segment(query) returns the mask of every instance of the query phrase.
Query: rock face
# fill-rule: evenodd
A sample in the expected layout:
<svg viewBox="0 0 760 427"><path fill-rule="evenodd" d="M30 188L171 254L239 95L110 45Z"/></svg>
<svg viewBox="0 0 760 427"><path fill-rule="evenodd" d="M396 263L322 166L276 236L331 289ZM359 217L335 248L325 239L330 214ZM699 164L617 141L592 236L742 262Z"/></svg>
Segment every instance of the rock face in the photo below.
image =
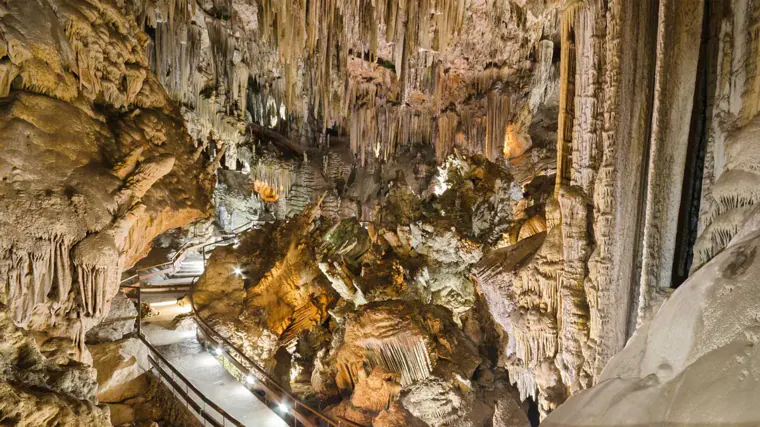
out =
<svg viewBox="0 0 760 427"><path fill-rule="evenodd" d="M122 402L130 398L144 394L148 389L148 380L145 373L148 369L147 348L137 338L129 338L124 340L88 346L93 358L93 367L98 371L98 388L97 397L101 403L115 403Z"/></svg>
<svg viewBox="0 0 760 427"><path fill-rule="evenodd" d="M0 275L4 284L0 296L19 325L55 336L68 337L83 346L85 333L106 316L116 292L121 270L134 264L150 247L150 242L157 234L202 216L209 203L210 176L193 157L194 144L163 90L150 72L146 37L132 17L110 2L48 1L40 2L13 1L3 4L1 61L13 70L8 89L3 91L0 162L2 205L0 255ZM194 176L193 181L201 185L184 187L182 176ZM41 17L44 26L29 16Z"/></svg>
<svg viewBox="0 0 760 427"><path fill-rule="evenodd" d="M108 413L95 405L94 373L74 361L90 363L90 354L85 347L86 333L108 316L123 270L133 265L149 251L152 239L168 229L182 226L208 213L212 183L211 161L195 157L196 146L177 110L151 71L149 40L123 2L56 0L33 2L12 0L0 5L0 242L0 303L4 304L3 321L11 321L41 343L42 357L31 344L3 359L20 371L4 385L2 419L14 425L108 425ZM116 338L130 330L123 318L90 335L91 339ZM118 302L113 316L121 316L123 302ZM24 380L24 375L41 376Z"/></svg>
<svg viewBox="0 0 760 427"><path fill-rule="evenodd" d="M317 216L318 205L285 222L265 225L238 238L240 243L215 250L203 275L197 282L193 297L202 317L259 363L304 397L342 401L329 412L362 424L401 425L407 422L420 425L441 426L464 420L475 426L490 422L496 402L490 393L495 387L502 390L508 387L504 373L494 374L496 360L486 347L497 333L486 324L486 316L475 313L477 296L468 271L482 257L483 240L497 241L473 226L467 215L473 205L455 205L455 200L467 200L474 188L454 185L444 197L419 198L402 186L392 187L381 211L381 221L363 226L355 219L334 220ZM481 170L474 175L453 173L449 185L468 180L494 182L491 174ZM492 218L491 233L498 233L512 225L506 213L502 223ZM440 211L460 212L454 219L468 228L458 229ZM508 410L523 412L516 402Z"/></svg>
<svg viewBox="0 0 760 427"><path fill-rule="evenodd" d="M691 190L691 206L682 206L692 235L681 235L683 255L676 254L676 269L684 276L691 268L691 276L671 295L641 281L638 327L624 350L610 361L599 378L596 386L572 398L545 420L550 425L620 424L674 424L707 423L719 425L758 423L757 410L748 402L758 395L754 352L756 321L753 306L757 297L749 278L754 274L758 226L753 186L758 163L755 153L758 104L757 86L758 76L754 69L757 45L743 29L757 22L757 5L744 2L706 3L698 83L703 92L696 96L689 149L696 160L693 185L684 185L684 191ZM658 237L662 246L674 243L665 235ZM670 5L661 5L661 15L673 13ZM691 262L689 246L698 232ZM668 261L656 256L651 265ZM647 310L657 313L649 322Z"/></svg>
<svg viewBox="0 0 760 427"><path fill-rule="evenodd" d="M126 335L130 334L134 331L138 313L133 302L120 292L112 299L109 312L102 322L94 328L87 332L86 338L88 343L110 342L120 340Z"/></svg>
<svg viewBox="0 0 760 427"><path fill-rule="evenodd" d="M97 405L90 362L98 369L98 399L112 404L115 421L149 421L174 414L168 393L160 394L141 373L139 344L131 338L136 310L117 290L122 273L147 255L158 235L162 248L175 248L257 222L236 244L215 249L193 297L205 319L300 396L331 404L331 412L366 425L524 425L524 411L516 400L531 400L551 423L618 422L629 417L639 423L696 421L757 422L743 405L755 397L749 281L759 220L760 43L757 36L760 2L743 0L404 0L300 1L248 0L0 0L0 302L7 357L0 382L0 418L14 424L99 425L109 416ZM147 393L164 403L164 414L138 395ZM214 215L200 228L175 229ZM675 330L685 336L668 344ZM683 396L698 389L691 404Z"/></svg>
<svg viewBox="0 0 760 427"><path fill-rule="evenodd" d="M0 375L0 417L7 423L22 426L56 425L65 426L110 426L108 409L98 405L96 396L97 384L94 369L61 354L55 362L42 354L36 342L14 325L12 316L4 306L0 306Z"/></svg>

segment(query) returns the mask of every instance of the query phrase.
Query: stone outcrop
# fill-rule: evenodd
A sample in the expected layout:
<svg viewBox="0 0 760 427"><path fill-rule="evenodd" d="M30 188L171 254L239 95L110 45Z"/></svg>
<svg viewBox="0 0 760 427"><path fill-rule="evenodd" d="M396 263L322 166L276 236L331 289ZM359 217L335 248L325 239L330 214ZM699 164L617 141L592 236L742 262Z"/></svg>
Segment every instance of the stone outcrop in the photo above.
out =
<svg viewBox="0 0 760 427"><path fill-rule="evenodd" d="M548 417L542 425L554 426L581 425L590 423L613 425L624 423L645 424L689 424L709 420L712 424L756 423L760 418L757 408L750 403L758 393L757 332L756 306L759 297L754 280L758 266L756 255L760 242L756 233L745 240L732 245L699 270L674 292L650 322L641 326L623 351L616 355L604 369L597 385L571 398Z"/></svg>
<svg viewBox="0 0 760 427"><path fill-rule="evenodd" d="M86 337L87 343L91 343L110 342L120 340L125 336L134 332L138 313L134 303L120 291L112 300L108 314L96 327L87 332Z"/></svg>
<svg viewBox="0 0 760 427"><path fill-rule="evenodd" d="M124 340L88 346L93 359L93 367L98 371L98 388L97 397L100 402L109 403L117 403L144 394L148 389L148 379L145 374L148 369L147 349L138 338L128 338Z"/></svg>
<svg viewBox="0 0 760 427"><path fill-rule="evenodd" d="M496 385L507 387L505 378L483 373L492 379L475 382L476 370L490 373L494 362L485 360L484 335L497 333L493 330L482 332L484 318L474 314L477 296L468 271L482 256L483 246L472 222L464 216L474 205L456 205L455 200L474 199L475 188L499 188L491 172L469 170L469 164L461 164L467 171L451 171L451 179L444 178L451 189L440 198L431 192L423 200L401 186L391 188L378 223L362 225L355 219L334 220L316 216L318 204L286 222L264 225L239 237L237 244L216 249L192 296L201 314L208 323L297 392L326 401L342 397L342 402L330 410L332 414L364 424L411 421L423 425L442 425L465 418L477 426L493 418L495 403L488 392ZM448 228L452 222L441 211L463 212L453 217L467 229ZM505 230L513 223L507 213L498 225L494 230ZM506 411L522 411L517 402ZM420 405L430 400L428 410Z"/></svg>
<svg viewBox="0 0 760 427"><path fill-rule="evenodd" d="M59 352L43 355L40 346L21 329L14 325L13 318L5 306L0 306L0 366L0 418L15 425L26 426L48 425L52 423L62 426L110 426L109 413L105 407L97 405L96 391L97 385L95 370Z"/></svg>
<svg viewBox="0 0 760 427"><path fill-rule="evenodd" d="M135 20L110 2L74 2L62 0L29 3L22 1L6 3L1 22L3 38L2 60L13 65L17 75L2 101L2 152L0 160L2 201L0 271L3 281L2 300L8 304L17 324L55 336L69 337L82 346L86 332L106 316L122 270L134 264L150 247L150 241L162 231L185 224L203 215L208 203L209 178L192 158L194 145L164 92L149 70L146 35L137 27ZM47 25L40 28L29 16L43 17ZM184 177L193 175L196 185L184 187Z"/></svg>

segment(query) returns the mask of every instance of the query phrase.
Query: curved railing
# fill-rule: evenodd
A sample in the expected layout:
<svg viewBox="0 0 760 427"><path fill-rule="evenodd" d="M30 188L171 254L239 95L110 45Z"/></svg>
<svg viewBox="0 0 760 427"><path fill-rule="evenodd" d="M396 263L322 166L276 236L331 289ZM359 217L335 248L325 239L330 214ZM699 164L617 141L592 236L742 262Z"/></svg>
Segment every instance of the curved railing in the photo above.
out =
<svg viewBox="0 0 760 427"><path fill-rule="evenodd" d="M215 427L224 427L228 426L245 427L245 425L208 398L196 387L159 352L149 341L142 332L140 326L142 320L138 318L138 337L149 351L148 360L159 379L167 385L179 401L183 402L188 410L192 410L204 424L208 424ZM122 288L134 288L137 292L139 305L141 300L141 288L136 285L126 285ZM143 311L139 308L138 317Z"/></svg>
<svg viewBox="0 0 760 427"><path fill-rule="evenodd" d="M184 243L175 253L170 261L165 262L136 269L133 275L121 280L120 286L125 287L160 274L171 274L177 271L188 252L201 248L205 248L217 242L211 243L200 243L196 244ZM230 231L227 235L235 236L247 230L256 225L272 222L273 221L256 220L252 220ZM218 240L218 242L235 239L233 237L229 237Z"/></svg>
<svg viewBox="0 0 760 427"><path fill-rule="evenodd" d="M149 351L148 360L159 379L167 385L178 400L183 402L188 410L192 410L204 424L216 427L224 427L229 426L244 427L246 426L208 398L184 376L153 346L142 332L141 328L142 320L142 293L148 289L148 293L175 292L181 289L187 290L188 285L171 285L143 287L141 281L159 274L171 274L177 271L181 263L189 251L200 246L206 247L209 245L197 245L184 244L172 257L170 261L136 269L134 274L120 281L120 288L135 290L138 308L137 335ZM252 221L233 230L233 233L239 233L262 221Z"/></svg>
<svg viewBox="0 0 760 427"><path fill-rule="evenodd" d="M254 371L258 380L257 385L261 387L265 394L262 400L266 405L271 407L270 403L292 405L292 416L301 425L309 427L327 426L336 427L363 427L362 425L340 417L336 420L324 415L321 411L310 406L291 393L264 369L251 359L241 350L207 323L199 314L193 298L193 293L196 284L197 278L192 281L189 294L188 293L193 315L198 325L203 331L205 338L223 350L223 354L244 376L247 372ZM203 263L205 268L206 258L205 253L207 248L211 246L217 246L236 241L237 237L233 236L210 243L201 247ZM280 411L282 417L286 415Z"/></svg>
<svg viewBox="0 0 760 427"><path fill-rule="evenodd" d="M244 426L241 423L207 398L171 365L147 339L141 331L142 291L175 291L180 288L187 288L189 285L173 285L142 287L140 281L161 274L171 274L177 271L182 261L190 250L200 251L205 270L207 249L236 242L238 235L256 225L274 222L255 220L234 229L223 238L209 243L192 245L185 244L176 252L170 261L137 269L133 275L121 281L120 288L136 289L139 310L137 328L138 336L155 357L149 357L151 364L163 379L199 417L215 426ZM286 420L290 415L295 423L307 427L365 427L359 424L340 417L336 420L329 417L292 394L266 371L222 335L215 330L203 319L199 316L192 294L198 277L195 277L190 284L188 293L194 318L207 340L224 349L224 355L242 375L254 371L258 380L256 385L264 391L264 396L254 393L268 407L278 409L286 407L288 411L274 410ZM222 417L221 425L207 409L207 405ZM203 402L202 406L190 397L190 390ZM162 363L168 370L162 368Z"/></svg>

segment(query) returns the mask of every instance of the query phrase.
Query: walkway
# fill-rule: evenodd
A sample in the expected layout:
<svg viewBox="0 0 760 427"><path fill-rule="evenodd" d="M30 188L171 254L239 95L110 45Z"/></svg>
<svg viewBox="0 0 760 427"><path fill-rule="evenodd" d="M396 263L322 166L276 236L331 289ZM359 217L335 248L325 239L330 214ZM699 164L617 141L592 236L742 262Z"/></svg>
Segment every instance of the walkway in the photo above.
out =
<svg viewBox="0 0 760 427"><path fill-rule="evenodd" d="M333 419L302 401L234 346L197 316L186 297L194 280L202 274L208 252L221 245L236 244L241 227L219 240L200 246L184 246L172 256L170 261L137 269L134 274L121 282L121 287L136 290L137 300L150 305L151 315L142 320L141 336L151 351L149 358L153 367L181 400L189 404L200 418L213 425L264 426L285 426L290 424L311 427L325 426L338 427L348 426L364 427L356 423L340 417ZM196 338L201 331L204 339L216 346L227 347L230 351L224 352L225 360L243 372L251 369L257 376L255 394L237 380L211 355L205 352ZM266 221L252 221L246 227L256 228ZM182 314L188 314L187 319L176 325L175 319Z"/></svg>
<svg viewBox="0 0 760 427"><path fill-rule="evenodd" d="M183 292L168 294L143 294L143 302L150 304L152 312L157 314L144 319L141 330L150 343L184 376L209 399L246 426L269 427L283 427L287 426L284 420L263 403L248 389L236 380L221 364L217 359L204 350L196 338L195 322L188 320L176 331L172 325L176 316L191 312L188 302L181 305L177 303L184 296ZM145 283L146 287L172 284L189 279L202 272L202 260L198 269L199 257L188 257L187 264L184 260L178 272L167 278L156 277ZM222 422L222 417L214 413L216 419Z"/></svg>

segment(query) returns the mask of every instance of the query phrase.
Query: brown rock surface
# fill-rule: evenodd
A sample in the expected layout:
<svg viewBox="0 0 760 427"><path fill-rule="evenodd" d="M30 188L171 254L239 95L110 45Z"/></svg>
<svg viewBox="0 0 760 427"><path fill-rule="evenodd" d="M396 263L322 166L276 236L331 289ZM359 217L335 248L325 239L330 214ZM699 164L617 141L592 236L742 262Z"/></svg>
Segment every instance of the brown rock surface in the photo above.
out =
<svg viewBox="0 0 760 427"><path fill-rule="evenodd" d="M42 354L35 341L28 337L25 332L13 324L12 317L4 306L0 306L0 417L14 425L29 426L47 425L52 422L62 426L110 426L107 409L96 405L97 400L95 396L97 385L94 369L65 357L58 360L66 362L62 365L58 365Z"/></svg>
<svg viewBox="0 0 760 427"><path fill-rule="evenodd" d="M107 403L123 402L127 399L143 394L148 391L149 384L145 373L148 367L147 349L138 338L128 338L123 340L93 345L88 346L93 359L93 367L98 371L98 389L97 396L99 401Z"/></svg>

